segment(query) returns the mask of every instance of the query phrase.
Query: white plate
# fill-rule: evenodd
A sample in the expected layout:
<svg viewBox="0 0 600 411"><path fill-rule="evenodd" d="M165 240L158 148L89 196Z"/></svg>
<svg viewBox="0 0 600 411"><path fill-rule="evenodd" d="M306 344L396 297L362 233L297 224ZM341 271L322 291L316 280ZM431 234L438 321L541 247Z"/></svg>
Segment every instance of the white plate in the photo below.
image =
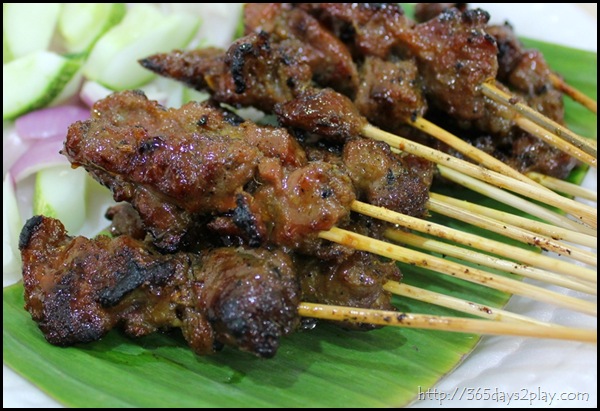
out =
<svg viewBox="0 0 600 411"><path fill-rule="evenodd" d="M420 387L423 400L416 403L412 407L439 407L443 406L460 407L597 407L597 350L595 345L545 340L499 337L484 338L477 348L462 364L435 387ZM508 4L472 3L490 12L494 22L510 21L520 35L593 51L597 50L597 19L572 4ZM61 407L58 403L3 365L3 407ZM508 309L542 320L578 327L597 328L596 319L514 297L509 304ZM585 181L584 186L597 190L597 175L595 169Z"/></svg>

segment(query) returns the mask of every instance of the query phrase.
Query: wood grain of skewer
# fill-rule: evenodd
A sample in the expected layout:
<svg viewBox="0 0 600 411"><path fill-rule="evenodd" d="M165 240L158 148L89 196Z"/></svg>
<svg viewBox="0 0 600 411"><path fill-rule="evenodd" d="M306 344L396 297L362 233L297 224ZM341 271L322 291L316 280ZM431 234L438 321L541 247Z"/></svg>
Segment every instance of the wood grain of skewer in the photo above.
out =
<svg viewBox="0 0 600 411"><path fill-rule="evenodd" d="M569 182L534 172L531 172L526 175L533 180L553 190L570 196L577 197L595 202L597 202L597 191L594 191Z"/></svg>
<svg viewBox="0 0 600 411"><path fill-rule="evenodd" d="M514 322L533 324L541 326L551 327L554 325L528 317L497 308L458 298L435 292L406 284L393 281L390 281L382 287L387 291L393 294L450 309L464 313L495 321Z"/></svg>
<svg viewBox="0 0 600 411"><path fill-rule="evenodd" d="M512 261L502 259L461 247L442 242L432 239L419 236L405 231L393 229L388 229L383 233L386 238L395 242L452 257L477 264L481 266L509 273L574 290L592 295L597 295L597 290L595 285L587 282L578 281L549 271L539 269Z"/></svg>
<svg viewBox="0 0 600 411"><path fill-rule="evenodd" d="M575 231L566 229L506 212L483 206L437 193L430 192L430 198L435 199L436 201L454 205L467 212L471 212L475 214L489 217L519 227L547 236L556 240L562 240L587 247L597 249L597 236L585 234L579 231Z"/></svg>
<svg viewBox="0 0 600 411"><path fill-rule="evenodd" d="M595 316L597 315L597 308L596 304L576 298L564 295L525 283L497 275L440 258L361 235L334 227L330 230L319 233L319 237L354 249L367 252L408 264L418 266L467 281L478 284L504 292L519 295L539 301L568 308L572 310Z"/></svg>
<svg viewBox="0 0 600 411"><path fill-rule="evenodd" d="M597 114L597 102L593 99L568 84L561 78L555 73L550 74L550 79L554 87L555 88L568 96L576 102L581 104L589 110L596 114Z"/></svg>
<svg viewBox="0 0 600 411"><path fill-rule="evenodd" d="M597 232L596 228L597 222L597 216L594 214L589 216L590 227L581 224L551 210L508 192L500 189L493 185L476 179L446 167L442 166L438 166L438 170L442 176L458 184L468 188L485 196L491 198L537 217L545 221L555 224L560 227L597 237ZM565 201L569 200L562 197Z"/></svg>
<svg viewBox="0 0 600 411"><path fill-rule="evenodd" d="M468 223L473 225L505 236L529 245L538 247L546 251L550 251L559 255L593 266L597 266L597 254L590 251L584 250L539 234L517 227L511 225L505 222L496 220L492 218L476 214L466 212L460 207L438 201L434 198L430 198L428 205L428 209L436 213Z"/></svg>
<svg viewBox="0 0 600 411"><path fill-rule="evenodd" d="M579 341L593 343L597 343L597 332L593 330L579 329L560 326L547 327L531 324L515 323L430 315L377 310L325 305L310 303L301 303L297 309L300 316L335 321L347 321L380 325L454 332L495 335L519 336Z"/></svg>
<svg viewBox="0 0 600 411"><path fill-rule="evenodd" d="M385 208L373 206L356 200L351 206L352 210L361 214L402 226L407 228L471 247L537 267L560 273L594 283L598 277L596 271L570 263L517 247L508 245L504 243L454 229L435 223L391 211Z"/></svg>

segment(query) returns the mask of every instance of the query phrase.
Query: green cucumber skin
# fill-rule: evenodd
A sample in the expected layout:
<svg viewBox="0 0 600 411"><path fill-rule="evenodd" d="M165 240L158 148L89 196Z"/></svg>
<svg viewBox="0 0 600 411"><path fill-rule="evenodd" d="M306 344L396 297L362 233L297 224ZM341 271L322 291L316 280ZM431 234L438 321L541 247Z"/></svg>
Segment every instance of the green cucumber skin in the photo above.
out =
<svg viewBox="0 0 600 411"><path fill-rule="evenodd" d="M32 100L29 104L25 103L8 113L3 115L3 120L13 120L29 112L46 107L59 96L64 88L80 69L82 65L82 61L79 59L67 59L59 72L45 88L36 96Z"/></svg>
<svg viewBox="0 0 600 411"><path fill-rule="evenodd" d="M84 45L79 44L75 46L67 44L68 55L79 55L83 57L87 57L98 40L103 36L112 28L121 22L127 13L127 7L126 3L111 3L111 9L108 14L108 17L101 26L97 28L95 36L91 38L91 40ZM67 39L64 43L69 43Z"/></svg>

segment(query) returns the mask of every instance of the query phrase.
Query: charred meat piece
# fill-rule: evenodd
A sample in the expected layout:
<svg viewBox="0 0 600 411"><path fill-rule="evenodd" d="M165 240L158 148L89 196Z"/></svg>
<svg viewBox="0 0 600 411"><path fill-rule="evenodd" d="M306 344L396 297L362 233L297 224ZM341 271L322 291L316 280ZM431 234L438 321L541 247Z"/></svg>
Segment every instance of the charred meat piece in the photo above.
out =
<svg viewBox="0 0 600 411"><path fill-rule="evenodd" d="M389 281L400 281L402 275L395 262L384 262L371 254L362 252L357 252L343 261L325 262L312 258L300 258L297 263L299 270L303 301L332 305L389 310L396 310L391 303L391 294L383 289L383 285ZM367 324L360 324L347 322L339 325L346 328L368 330L379 327Z"/></svg>
<svg viewBox="0 0 600 411"><path fill-rule="evenodd" d="M275 111L278 117L280 124L320 135L337 142L342 142L346 139L360 135L362 128L366 125L366 121L349 98L331 89L308 89L293 100L276 106Z"/></svg>
<svg viewBox="0 0 600 411"><path fill-rule="evenodd" d="M153 55L138 62L144 67L164 77L175 79L197 90L203 90L210 89L214 79L223 75L226 71L224 50L212 47L206 48L187 51L175 50L169 53Z"/></svg>
<svg viewBox="0 0 600 411"><path fill-rule="evenodd" d="M495 38L498 45L499 52L498 57L499 65L498 80L510 88L514 92L525 99L530 106L551 119L560 123L564 123L564 107L562 94L555 89L550 78L552 71L539 50L526 49L516 35L511 25L507 23L503 25L495 25L487 27L487 32Z"/></svg>
<svg viewBox="0 0 600 411"><path fill-rule="evenodd" d="M434 167L431 162L412 155L401 155L393 153L388 145L382 142L359 138L350 141L344 146L343 160L346 167L358 192L358 198L373 205L383 207L401 213L420 217L425 215L426 209L426 204L429 199L429 191L434 175Z"/></svg>
<svg viewBox="0 0 600 411"><path fill-rule="evenodd" d="M407 52L403 43L412 38L412 28L414 24L405 16L403 11L397 3L294 3L295 6L306 10L316 17L319 21L331 30L352 49L355 60L360 60L364 56L375 56L387 60L391 55L402 56Z"/></svg>
<svg viewBox="0 0 600 411"><path fill-rule="evenodd" d="M508 78L510 74L516 67L524 51L524 47L520 40L517 37L510 24L506 23L503 25L491 25L486 28L486 30L490 35L494 37L497 43L498 51L498 56L499 66L497 79L502 82L505 82Z"/></svg>
<svg viewBox="0 0 600 411"><path fill-rule="evenodd" d="M416 3L415 8L415 20L419 23L425 22L433 19L443 12L448 9L455 8L463 12L467 10L468 3Z"/></svg>
<svg viewBox="0 0 600 411"><path fill-rule="evenodd" d="M138 212L128 203L120 203L120 204L110 207L105 214L106 218L112 222L109 228L110 236L117 237L123 235L129 236L137 240L144 240L146 236L146 231L143 222L140 217Z"/></svg>
<svg viewBox="0 0 600 411"><path fill-rule="evenodd" d="M138 92L121 92L96 103L90 120L73 124L69 129L63 152L74 166L82 166L94 177L111 190L116 201L129 201L139 213L145 225L161 248L174 250L193 223L195 213L226 211L235 207L235 197L254 176L262 153L243 139L244 129L228 122L228 117L224 112L209 105L192 103L177 110L167 110Z"/></svg>
<svg viewBox="0 0 600 411"><path fill-rule="evenodd" d="M21 234L20 247L23 259L26 307L50 343L63 346L94 341L100 338L113 328L120 327L130 336L138 337L162 330L181 328L184 337L193 350L200 355L212 354L224 344L267 358L272 357L278 349L280 338L293 332L298 325L297 306L300 300L299 284L290 258L282 252L239 248L216 249L200 255L185 253L161 256L151 247L128 236L113 238L101 237L91 240L80 237L69 237L59 221L39 216L28 220Z"/></svg>
<svg viewBox="0 0 600 411"><path fill-rule="evenodd" d="M137 92L124 92L111 96L95 105L93 119L70 126L64 151L72 164L83 166L97 179L112 190L116 201L129 201L139 214L146 230L152 234L155 244L165 251L175 252L184 244L193 242L192 236L198 231L197 226L207 216L216 218L211 227L219 234L243 238L245 244L256 246L271 243L293 247L314 242L320 230L329 229L350 214L349 207L355 196L351 180L343 171L329 164L316 162L308 163L303 149L284 129L258 126L235 117L231 113L207 103L191 103L179 109L166 110Z"/></svg>
<svg viewBox="0 0 600 411"><path fill-rule="evenodd" d="M533 171L561 179L566 179L574 168L579 164L577 160L565 153L547 144L541 140L523 132L511 145L511 152L510 158L506 161L509 165L523 173L527 173Z"/></svg>
<svg viewBox="0 0 600 411"><path fill-rule="evenodd" d="M411 59L400 61L385 61L376 57L367 57L361 67L360 72L361 81L358 94L355 103L360 113L372 123L388 131L395 131L401 125L412 119L420 118L425 115L428 106L422 91L422 84L415 61Z"/></svg>
<svg viewBox="0 0 600 411"><path fill-rule="evenodd" d="M268 183L259 187L254 195L258 213L263 215L270 234L270 241L281 246L289 247L299 252L314 255L322 242L318 237L318 232L327 230L348 220L352 203L356 198L355 189L350 178L345 170L329 163L316 161L288 173L280 173L278 165L273 162L260 164L260 179Z"/></svg>
<svg viewBox="0 0 600 411"><path fill-rule="evenodd" d="M267 160L260 163L257 179L260 183L253 192L252 196L238 197L237 208L217 218L208 225L210 229L236 243L235 238L239 238L241 243L256 246L268 243L311 255L326 255L331 245L318 237L318 233L345 222L350 217L350 205L355 199L355 192L351 180L345 171L333 165L319 161L311 162L303 167L286 172L276 160Z"/></svg>
<svg viewBox="0 0 600 411"><path fill-rule="evenodd" d="M485 80L497 78L498 66L497 56L498 50L494 38L484 31L490 16L482 10L468 10L462 13L456 9L448 9L434 19L416 26L414 40L406 43L417 58L420 73L423 77L425 88L431 103L451 115L463 120L472 120L485 116L485 100L478 88Z"/></svg>
<svg viewBox="0 0 600 411"><path fill-rule="evenodd" d="M265 32L271 33L273 42L288 44L293 51L289 54L300 63L308 65L312 72L314 81L322 87L330 87L347 95L353 96L356 92L358 85L358 76L357 69L348 50L342 42L323 26L311 15L289 3L247 3L244 7L244 21L246 34Z"/></svg>
<svg viewBox="0 0 600 411"><path fill-rule="evenodd" d="M161 75L183 82L201 91L208 91L216 101L234 106L253 106L265 112L271 112L274 105L291 99L300 91L311 84L312 73L310 67L304 62L297 60L297 49L302 47L293 39L281 42L274 42L272 36L263 31L239 39L233 43L227 51L219 53L212 49L207 51L197 50L186 52L179 51L151 56L141 60L142 66Z"/></svg>
<svg viewBox="0 0 600 411"><path fill-rule="evenodd" d="M564 123L564 106L562 93L554 88L550 79L551 71L542 54L536 50L528 50L523 53L517 65L510 74L507 81L508 86L515 92L523 97L528 105L547 117L559 123Z"/></svg>

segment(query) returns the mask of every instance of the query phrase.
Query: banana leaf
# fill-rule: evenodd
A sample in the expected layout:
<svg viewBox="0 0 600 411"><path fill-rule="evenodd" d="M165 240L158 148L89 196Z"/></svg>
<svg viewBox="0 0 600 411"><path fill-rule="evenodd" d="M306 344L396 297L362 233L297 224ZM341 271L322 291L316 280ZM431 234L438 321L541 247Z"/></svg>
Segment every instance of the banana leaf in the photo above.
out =
<svg viewBox="0 0 600 411"><path fill-rule="evenodd" d="M405 406L415 399L420 390L433 386L446 374L452 371L473 349L479 340L477 335L393 328L389 327L366 333L346 331L330 324L320 324L313 330L299 332L285 339L275 359L261 360L231 349L211 357L198 357L190 351L179 334L157 334L143 339L131 339L114 330L99 342L62 349L48 344L24 308L22 284L16 284L3 290L3 361L63 405L75 407L396 407ZM527 41L528 45L536 47L543 51L548 61L572 84L596 98L596 54L538 42ZM472 300L494 307L503 306L510 296L410 266L402 265L406 283ZM567 103L567 119L570 127L587 136L596 137L596 118L576 104ZM397 298L395 302L400 311L446 315L458 315L454 312L406 299ZM453 227L468 230L472 228L451 222ZM579 180L585 169L581 169L574 179Z"/></svg>

